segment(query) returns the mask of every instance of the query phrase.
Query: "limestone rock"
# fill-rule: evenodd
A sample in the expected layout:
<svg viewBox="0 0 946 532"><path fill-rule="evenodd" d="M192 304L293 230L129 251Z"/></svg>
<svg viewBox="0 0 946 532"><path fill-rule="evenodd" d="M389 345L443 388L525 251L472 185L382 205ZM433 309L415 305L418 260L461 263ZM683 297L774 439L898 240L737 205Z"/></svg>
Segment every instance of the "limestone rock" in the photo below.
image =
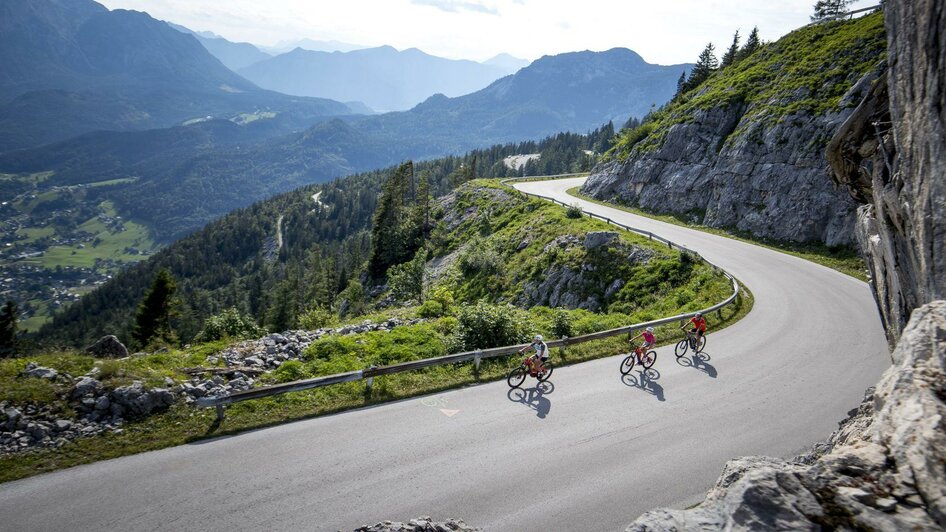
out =
<svg viewBox="0 0 946 532"><path fill-rule="evenodd" d="M128 356L128 349L113 335L108 335L101 338L93 344L85 349L86 351L94 356L102 358L123 358Z"/></svg>

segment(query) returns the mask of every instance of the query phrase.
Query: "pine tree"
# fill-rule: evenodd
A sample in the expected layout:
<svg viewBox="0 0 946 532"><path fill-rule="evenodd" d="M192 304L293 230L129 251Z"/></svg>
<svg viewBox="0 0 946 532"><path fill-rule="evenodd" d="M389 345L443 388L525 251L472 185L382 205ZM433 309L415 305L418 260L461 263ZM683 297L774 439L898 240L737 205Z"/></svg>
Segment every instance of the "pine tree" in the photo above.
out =
<svg viewBox="0 0 946 532"><path fill-rule="evenodd" d="M407 213L407 199L413 180L413 163L409 161L402 164L384 184L372 222L372 238L368 272L373 280L383 281L388 268L412 258L416 249L416 229Z"/></svg>
<svg viewBox="0 0 946 532"><path fill-rule="evenodd" d="M814 13L811 17L811 20L816 22L831 19L837 18L848 13L847 7L854 0L818 0L814 6Z"/></svg>
<svg viewBox="0 0 946 532"><path fill-rule="evenodd" d="M719 63L715 55L715 46L709 42L700 55L697 62L694 66L687 81L686 86L687 90L693 89L701 84L710 77L710 75L718 69Z"/></svg>
<svg viewBox="0 0 946 532"><path fill-rule="evenodd" d="M677 84L677 89L675 95L679 95L685 92L686 86L686 71L684 70L678 79Z"/></svg>
<svg viewBox="0 0 946 532"><path fill-rule="evenodd" d="M739 61L751 55L762 45L758 34L758 28L754 27L750 33L743 48L737 53L735 60Z"/></svg>
<svg viewBox="0 0 946 532"><path fill-rule="evenodd" d="M721 66L725 67L734 63L736 60L739 49L739 42L740 40L739 31L737 30L734 35L733 41L723 56L721 62Z"/></svg>
<svg viewBox="0 0 946 532"><path fill-rule="evenodd" d="M13 300L8 300L0 311L0 357L5 357L12 356L16 351L16 341L18 325L18 310L17 305Z"/></svg>
<svg viewBox="0 0 946 532"><path fill-rule="evenodd" d="M171 319L176 313L175 309L178 303L174 297L177 289L175 280L167 269L161 269L156 275L151 287L138 307L132 336L139 346L144 347L154 340L174 341L174 335L171 325Z"/></svg>

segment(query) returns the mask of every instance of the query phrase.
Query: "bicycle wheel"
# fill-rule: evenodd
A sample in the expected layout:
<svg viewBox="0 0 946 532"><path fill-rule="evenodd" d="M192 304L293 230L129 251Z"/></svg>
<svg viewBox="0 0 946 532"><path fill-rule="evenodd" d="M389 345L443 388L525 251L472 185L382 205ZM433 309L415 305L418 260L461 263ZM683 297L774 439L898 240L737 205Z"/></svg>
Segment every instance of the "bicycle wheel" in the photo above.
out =
<svg viewBox="0 0 946 532"><path fill-rule="evenodd" d="M623 375L628 375L632 371L636 361L636 355L633 353L629 353L623 360L621 365L620 370Z"/></svg>
<svg viewBox="0 0 946 532"><path fill-rule="evenodd" d="M643 355L641 359L641 363L645 369L650 369L656 361L657 356L656 352L652 350Z"/></svg>
<svg viewBox="0 0 946 532"><path fill-rule="evenodd" d="M547 362L544 365L544 371L537 376L538 382L544 382L549 379L552 374L554 368L551 363Z"/></svg>
<svg viewBox="0 0 946 532"><path fill-rule="evenodd" d="M705 336L701 337L699 342L697 346L696 347L696 353L701 353L705 347L707 340Z"/></svg>
<svg viewBox="0 0 946 532"><path fill-rule="evenodd" d="M525 379L527 374L527 369L523 366L519 366L510 372L507 377L507 382L510 387L515 388L519 387L523 383Z"/></svg>
<svg viewBox="0 0 946 532"><path fill-rule="evenodd" d="M686 354L688 347L688 341L685 337L677 343L675 347L675 355L678 359L682 357Z"/></svg>

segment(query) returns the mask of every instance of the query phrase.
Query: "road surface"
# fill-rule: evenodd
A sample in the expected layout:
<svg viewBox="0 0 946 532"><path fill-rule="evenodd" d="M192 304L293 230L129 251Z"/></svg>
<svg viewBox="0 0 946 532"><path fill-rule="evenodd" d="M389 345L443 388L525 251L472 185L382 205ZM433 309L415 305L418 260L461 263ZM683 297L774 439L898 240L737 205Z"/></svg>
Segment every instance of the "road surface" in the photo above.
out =
<svg viewBox="0 0 946 532"><path fill-rule="evenodd" d="M658 349L660 378L645 386L618 373L620 358L608 358L556 370L545 393L532 388L513 393L502 381L88 465L0 485L0 522L4 530L346 530L387 519L405 521L416 516L456 517L491 531L620 530L644 511L659 506L686 506L700 501L729 458L757 454L791 457L828 435L890 363L875 304L866 284L827 268L760 247L667 224L568 197L564 191L580 183L580 179L517 184L523 190L550 195L633 226L653 231L691 248L732 273L755 293L755 308L741 322L708 336L709 361L689 368L676 363L670 347Z"/></svg>

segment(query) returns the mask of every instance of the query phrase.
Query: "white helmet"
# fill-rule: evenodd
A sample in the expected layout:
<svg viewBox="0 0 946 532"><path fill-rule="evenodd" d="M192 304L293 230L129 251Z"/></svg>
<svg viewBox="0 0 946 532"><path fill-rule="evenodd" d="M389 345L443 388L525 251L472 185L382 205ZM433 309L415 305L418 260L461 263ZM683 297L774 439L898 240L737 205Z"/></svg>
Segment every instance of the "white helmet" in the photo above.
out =
<svg viewBox="0 0 946 532"><path fill-rule="evenodd" d="M646 331L652 333L654 332L654 328L652 327L648 327L647 326Z"/></svg>
<svg viewBox="0 0 946 532"><path fill-rule="evenodd" d="M534 338L534 341L539 341L539 342L543 341L543 336L540 334L536 334Z"/></svg>

